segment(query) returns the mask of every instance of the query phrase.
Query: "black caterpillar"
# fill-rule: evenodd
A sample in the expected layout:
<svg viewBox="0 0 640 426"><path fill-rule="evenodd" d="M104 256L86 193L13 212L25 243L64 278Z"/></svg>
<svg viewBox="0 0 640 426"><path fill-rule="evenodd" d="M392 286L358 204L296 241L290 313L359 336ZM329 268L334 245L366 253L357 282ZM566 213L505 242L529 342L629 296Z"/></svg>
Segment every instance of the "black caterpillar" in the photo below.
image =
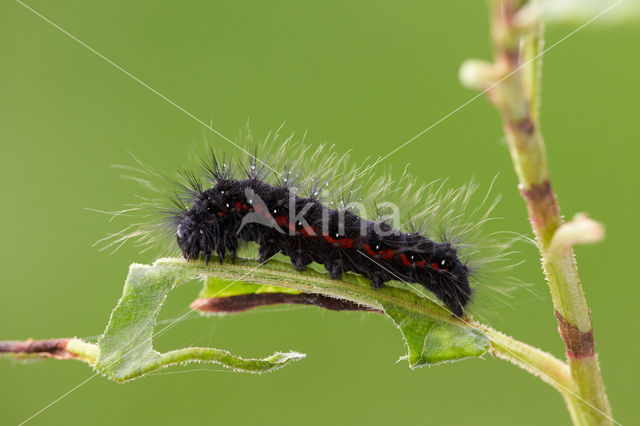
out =
<svg viewBox="0 0 640 426"><path fill-rule="evenodd" d="M186 196L176 196L175 203L179 208L170 214L179 247L186 260L203 256L208 263L215 252L222 263L227 253L234 261L240 242L254 242L258 244L260 261L265 261L279 253L288 256L297 270L302 271L312 262L323 264L332 279L340 279L343 273L351 271L369 278L373 287L380 288L387 281L394 280L420 284L432 292L457 316L461 316L471 297L468 266L459 259L456 249L448 242L435 242L416 232L400 232L383 220L370 221L360 217L348 208L332 209L322 204L316 186L307 198L296 195L294 184L285 177L279 185L266 184L264 167L257 167L255 155L244 179L235 179L228 166L222 163L212 153L210 161L204 164L207 176L212 186L206 190L194 174L184 172Z"/></svg>

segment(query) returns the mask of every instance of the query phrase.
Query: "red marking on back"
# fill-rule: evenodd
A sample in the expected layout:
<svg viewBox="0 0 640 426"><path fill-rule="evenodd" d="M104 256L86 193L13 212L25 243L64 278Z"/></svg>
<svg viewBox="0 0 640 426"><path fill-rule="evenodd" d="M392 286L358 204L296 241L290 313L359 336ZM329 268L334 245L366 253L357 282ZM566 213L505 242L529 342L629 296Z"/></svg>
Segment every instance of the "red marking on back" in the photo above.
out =
<svg viewBox="0 0 640 426"><path fill-rule="evenodd" d="M237 210L241 210L242 208L242 203L238 201L235 202L235 207Z"/></svg>
<svg viewBox="0 0 640 426"><path fill-rule="evenodd" d="M343 248L351 248L353 245L353 241L355 240L348 238L343 238L335 239L330 236L331 235L323 235L323 236L326 241L331 244L337 243Z"/></svg>
<svg viewBox="0 0 640 426"><path fill-rule="evenodd" d="M368 254L373 257L374 256L379 255L385 259L390 259L393 257L394 253L393 251L388 249L382 250L380 252L376 252L372 250L370 246L365 244L364 247Z"/></svg>
<svg viewBox="0 0 640 426"><path fill-rule="evenodd" d="M354 240L349 238L341 238L343 239L339 239L338 241L343 248L352 248Z"/></svg>
<svg viewBox="0 0 640 426"><path fill-rule="evenodd" d="M401 258L402 262L405 266L410 266L411 264L411 262L410 262L405 254L401 254Z"/></svg>
<svg viewBox="0 0 640 426"><path fill-rule="evenodd" d="M223 216L226 214L223 212L218 212L218 215L222 217Z"/></svg>
<svg viewBox="0 0 640 426"><path fill-rule="evenodd" d="M370 246L365 244L366 245L363 245L365 249L370 256L375 256L376 254L377 253L372 250L371 250Z"/></svg>
<svg viewBox="0 0 640 426"><path fill-rule="evenodd" d="M280 226L281 226L285 225L288 221L288 220L287 216L277 216L275 219L277 224Z"/></svg>
<svg viewBox="0 0 640 426"><path fill-rule="evenodd" d="M313 227L312 226L308 226L301 229L300 232L302 235L306 237L315 235L315 231Z"/></svg>
<svg viewBox="0 0 640 426"><path fill-rule="evenodd" d="M379 252L379 253L383 258L388 260L392 258L393 258L394 253L393 250L387 249Z"/></svg>
<svg viewBox="0 0 640 426"><path fill-rule="evenodd" d="M434 262L435 263L431 263L431 267L436 270L438 270L439 269L438 264Z"/></svg>
<svg viewBox="0 0 640 426"><path fill-rule="evenodd" d="M417 261L416 264L420 267L425 267L426 262L423 260L419 260L421 261Z"/></svg>

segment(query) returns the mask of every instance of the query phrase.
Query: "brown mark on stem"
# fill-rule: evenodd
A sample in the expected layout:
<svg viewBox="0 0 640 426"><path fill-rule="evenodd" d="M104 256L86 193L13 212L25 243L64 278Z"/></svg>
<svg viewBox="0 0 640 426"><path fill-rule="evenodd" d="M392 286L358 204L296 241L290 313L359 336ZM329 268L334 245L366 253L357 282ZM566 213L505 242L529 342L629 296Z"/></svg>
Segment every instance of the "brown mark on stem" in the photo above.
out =
<svg viewBox="0 0 640 426"><path fill-rule="evenodd" d="M72 339L66 338L57 338L59 339L37 340L30 339L25 341L14 341L0 342L0 353L9 353L21 355L34 356L45 358L68 359L77 358L77 355L70 352L66 349L68 342Z"/></svg>
<svg viewBox="0 0 640 426"><path fill-rule="evenodd" d="M594 356L594 345L595 345L593 332L593 328L587 332L582 332L576 325L570 324L558 311L553 311L558 321L558 329L565 343L567 356L570 359L576 359Z"/></svg>
<svg viewBox="0 0 640 426"><path fill-rule="evenodd" d="M520 51L517 47L513 49L506 49L503 51L503 55L510 68L515 69L517 69L520 64Z"/></svg>
<svg viewBox="0 0 640 426"><path fill-rule="evenodd" d="M508 126L507 131L516 132L531 137L535 132L535 124L531 118L532 117L526 117L515 123L508 123L507 126Z"/></svg>
<svg viewBox="0 0 640 426"><path fill-rule="evenodd" d="M525 199L529 210L529 216L534 225L534 231L536 226L546 227L553 222L558 222L559 214L559 210L556 198L549 180L539 184L531 184L527 187L520 183L520 192Z"/></svg>

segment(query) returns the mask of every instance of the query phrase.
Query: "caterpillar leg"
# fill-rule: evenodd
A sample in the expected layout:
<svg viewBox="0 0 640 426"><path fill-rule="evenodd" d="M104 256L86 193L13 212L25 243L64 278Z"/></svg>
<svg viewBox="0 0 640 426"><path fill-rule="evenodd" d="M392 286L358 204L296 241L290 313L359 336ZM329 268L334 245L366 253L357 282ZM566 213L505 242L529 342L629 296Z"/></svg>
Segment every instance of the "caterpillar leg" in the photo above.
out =
<svg viewBox="0 0 640 426"><path fill-rule="evenodd" d="M226 249L228 249L231 259L232 263L235 263L237 255L238 244L238 240L235 238L233 238L228 240L226 245Z"/></svg>
<svg viewBox="0 0 640 426"><path fill-rule="evenodd" d="M301 272L305 270L307 266L313 261L310 256L306 254L303 250L297 250L290 254L291 262L294 266L296 270Z"/></svg>
<svg viewBox="0 0 640 426"><path fill-rule="evenodd" d="M374 288L382 288L384 284L387 281L382 273L374 273L371 278L371 286Z"/></svg>
<svg viewBox="0 0 640 426"><path fill-rule="evenodd" d="M342 263L339 259L332 262L325 263L325 267L329 273L329 278L335 280L340 280L343 273L345 271Z"/></svg>
<svg viewBox="0 0 640 426"><path fill-rule="evenodd" d="M260 263L263 263L267 261L278 253L278 252L271 244L267 243L264 243L259 246L259 257L258 259Z"/></svg>
<svg viewBox="0 0 640 426"><path fill-rule="evenodd" d="M219 263L222 264L224 263L224 258L226 254L226 251L224 247L220 247L216 249L217 254L219 258Z"/></svg>
<svg viewBox="0 0 640 426"><path fill-rule="evenodd" d="M329 278L335 280L339 280L341 279L342 271L340 267L336 265L333 265L329 270Z"/></svg>
<svg viewBox="0 0 640 426"><path fill-rule="evenodd" d="M292 264L293 264L296 271L301 272L305 271L307 266L307 264L303 261L301 257L295 257L297 258L292 258Z"/></svg>

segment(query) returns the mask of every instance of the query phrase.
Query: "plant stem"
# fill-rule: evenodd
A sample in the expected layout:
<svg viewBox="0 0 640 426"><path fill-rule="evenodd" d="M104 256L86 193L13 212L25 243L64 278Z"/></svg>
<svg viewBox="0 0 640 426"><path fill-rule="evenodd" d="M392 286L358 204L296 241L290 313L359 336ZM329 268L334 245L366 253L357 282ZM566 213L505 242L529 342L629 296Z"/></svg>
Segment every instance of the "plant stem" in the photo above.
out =
<svg viewBox="0 0 640 426"><path fill-rule="evenodd" d="M546 383L555 388L562 396L567 406L574 424L578 424L580 410L578 404L579 400L575 398L576 387L567 364L559 360L552 355L490 328L484 325L475 323L476 327L484 332L490 339L492 348L491 353L495 356L505 360L540 378Z"/></svg>
<svg viewBox="0 0 640 426"><path fill-rule="evenodd" d="M575 397L566 398L574 424L612 425L611 410L606 395L594 346L593 331L590 314L578 275L572 244L581 240L567 242L555 236L563 225L556 197L551 186L545 147L540 129L538 109L540 84L541 44L543 28L535 9L536 3L532 2L522 6L520 0L491 0L492 39L495 61L493 68L498 85L487 84L489 96L501 114L510 152L519 181L519 188L527 204L530 220L542 258L542 264L550 290L561 336L565 344L571 376L575 384ZM585 237L588 242L594 238Z"/></svg>

